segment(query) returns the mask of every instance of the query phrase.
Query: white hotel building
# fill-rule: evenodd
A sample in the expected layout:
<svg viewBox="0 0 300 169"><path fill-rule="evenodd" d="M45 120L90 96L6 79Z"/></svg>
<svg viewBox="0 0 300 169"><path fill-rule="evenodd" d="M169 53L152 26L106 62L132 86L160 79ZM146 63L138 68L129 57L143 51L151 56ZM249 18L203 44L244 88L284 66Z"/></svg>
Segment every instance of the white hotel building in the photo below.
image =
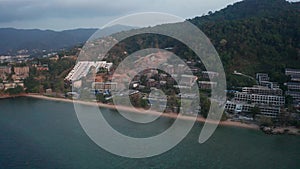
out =
<svg viewBox="0 0 300 169"><path fill-rule="evenodd" d="M70 81L70 82L80 80L81 78L86 76L89 72L91 67L95 67L97 71L100 68L106 68L109 72L113 64L112 63L108 63L105 61L96 61L98 62L90 61L79 61L74 67L71 71L65 78L65 80Z"/></svg>
<svg viewBox="0 0 300 169"><path fill-rule="evenodd" d="M251 111L255 106L255 104L249 104L241 102L235 102L227 101L225 108L228 111L234 113L239 113L243 112L250 113ZM257 115L260 116L264 116L272 118L276 118L279 116L280 112L280 107L276 106L271 106L267 105L262 104L258 105L256 106L258 106L260 110L260 114Z"/></svg>
<svg viewBox="0 0 300 169"><path fill-rule="evenodd" d="M277 106L284 106L285 102L285 98L283 96L269 95L265 95L253 94L242 92L238 92L236 93L235 94L235 100L238 101L243 102L247 102L257 104L263 104Z"/></svg>

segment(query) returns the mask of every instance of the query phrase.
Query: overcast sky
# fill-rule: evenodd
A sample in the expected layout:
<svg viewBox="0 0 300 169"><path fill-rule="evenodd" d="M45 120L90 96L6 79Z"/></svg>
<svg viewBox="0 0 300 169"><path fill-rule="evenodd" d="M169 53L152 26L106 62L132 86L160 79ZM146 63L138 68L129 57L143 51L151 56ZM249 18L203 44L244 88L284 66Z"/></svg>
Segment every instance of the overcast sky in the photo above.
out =
<svg viewBox="0 0 300 169"><path fill-rule="evenodd" d="M0 27L30 28L49 29L58 30L80 28L99 28L109 22L122 16L139 12L162 12L172 14L184 18L191 18L205 14L209 11L213 11L221 9L230 4L241 0L160 0L84 0L0 0Z"/></svg>

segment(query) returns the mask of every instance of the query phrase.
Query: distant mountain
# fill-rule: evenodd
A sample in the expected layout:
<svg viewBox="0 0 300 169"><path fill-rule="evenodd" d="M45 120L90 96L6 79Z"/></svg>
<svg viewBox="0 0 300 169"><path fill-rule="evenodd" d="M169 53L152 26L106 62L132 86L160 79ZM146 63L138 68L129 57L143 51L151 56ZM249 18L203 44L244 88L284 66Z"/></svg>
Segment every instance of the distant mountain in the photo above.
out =
<svg viewBox="0 0 300 169"><path fill-rule="evenodd" d="M116 33L124 31L132 30L133 29L137 29L137 27L135 27L124 25L116 25L108 27L102 29L99 31L98 31L94 34L92 35L94 36L90 38L96 38L105 37L113 34Z"/></svg>
<svg viewBox="0 0 300 169"><path fill-rule="evenodd" d="M83 43L90 38L90 36L94 34L98 29L79 29L59 31L46 30L32 29L24 29L4 28L0 28L0 54L15 54L18 50L27 49L31 54L35 51L40 51L45 50L50 51L54 51L65 48L70 48ZM116 26L109 27L97 32L97 36L105 36L121 31L132 29L133 28L129 26L119 25L114 25Z"/></svg>

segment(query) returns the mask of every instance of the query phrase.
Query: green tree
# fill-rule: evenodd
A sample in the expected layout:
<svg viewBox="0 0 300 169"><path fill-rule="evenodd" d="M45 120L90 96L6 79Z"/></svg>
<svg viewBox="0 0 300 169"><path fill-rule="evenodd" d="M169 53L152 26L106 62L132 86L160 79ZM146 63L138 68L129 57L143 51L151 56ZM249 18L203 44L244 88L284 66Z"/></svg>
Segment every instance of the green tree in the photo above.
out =
<svg viewBox="0 0 300 169"><path fill-rule="evenodd" d="M270 117L266 117L264 116L262 117L261 117L259 121L260 123L260 125L265 126L269 126L267 127L273 126L273 122L271 118Z"/></svg>
<svg viewBox="0 0 300 169"><path fill-rule="evenodd" d="M26 88L26 92L31 93L39 93L40 86L40 82L33 77L34 76L30 76L24 80L24 84Z"/></svg>
<svg viewBox="0 0 300 169"><path fill-rule="evenodd" d="M24 92L24 90L22 86L16 86L18 87L8 89L8 90L5 91L11 95L15 95L20 94Z"/></svg>
<svg viewBox="0 0 300 169"><path fill-rule="evenodd" d="M102 102L102 103L106 103L106 101L105 97L101 92L100 94L96 94L96 100Z"/></svg>
<svg viewBox="0 0 300 169"><path fill-rule="evenodd" d="M255 119L257 114L260 114L260 108L257 106L255 106L255 107L251 109L251 113L254 120Z"/></svg>
<svg viewBox="0 0 300 169"><path fill-rule="evenodd" d="M209 111L211 102L210 101L208 97L204 95L200 94L200 101L201 111L201 115L205 118L207 118Z"/></svg>

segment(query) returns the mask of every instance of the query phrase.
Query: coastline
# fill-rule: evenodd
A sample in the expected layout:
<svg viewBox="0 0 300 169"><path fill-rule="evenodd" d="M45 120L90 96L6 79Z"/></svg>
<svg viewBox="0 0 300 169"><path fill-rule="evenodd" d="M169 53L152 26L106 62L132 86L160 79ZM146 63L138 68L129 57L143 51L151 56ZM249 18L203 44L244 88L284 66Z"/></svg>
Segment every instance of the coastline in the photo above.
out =
<svg viewBox="0 0 300 169"><path fill-rule="evenodd" d="M161 113L154 111L148 111L141 108L134 108L123 106L118 106L100 103L83 101L77 100L73 100L64 98L50 97L42 95L36 94L23 94L25 95L20 95L20 97L29 97L39 99L49 100L56 101L72 103L76 103L91 106L98 106L104 108L115 110L120 110L128 112L136 113L141 114L150 114L158 116L161 116L174 119L179 118L177 119L188 120L192 120L195 118L187 115L179 115L175 113ZM248 124L239 122L229 121L230 120L224 121L220 121L220 122L208 120L202 117L197 117L196 120L197 122L204 123L206 122L216 124L223 126L229 126L243 128L249 129L260 130L259 126L254 124Z"/></svg>
<svg viewBox="0 0 300 169"><path fill-rule="evenodd" d="M25 96L26 98L27 94L18 94L16 95L4 95L0 96L0 99L7 99L11 98L24 97Z"/></svg>
<svg viewBox="0 0 300 169"><path fill-rule="evenodd" d="M96 102L92 102L77 100L73 100L65 98L52 97L33 93L28 93L30 94L7 95L0 96L0 100L3 99L15 98L20 97L29 97L39 99L55 101L71 103L76 103L89 106L95 106L114 110L118 110L139 114L146 114L150 115L166 117L167 118L187 120L192 120L196 117L192 116L186 115L179 115L175 113L162 113L155 111L146 110L141 108L133 108L125 106L120 106L119 104L116 108L116 106L111 104L107 104ZM207 122L212 124L216 124L221 126L225 126L242 128L256 130L261 130L260 126L259 126L255 124L244 123L235 121L231 121L229 120L217 122L217 121L208 120L202 117L197 117L195 122L203 123ZM291 127L286 127L270 128L272 132L267 132L263 131L267 134L271 134L274 135L279 134L300 135L300 129L290 126Z"/></svg>

